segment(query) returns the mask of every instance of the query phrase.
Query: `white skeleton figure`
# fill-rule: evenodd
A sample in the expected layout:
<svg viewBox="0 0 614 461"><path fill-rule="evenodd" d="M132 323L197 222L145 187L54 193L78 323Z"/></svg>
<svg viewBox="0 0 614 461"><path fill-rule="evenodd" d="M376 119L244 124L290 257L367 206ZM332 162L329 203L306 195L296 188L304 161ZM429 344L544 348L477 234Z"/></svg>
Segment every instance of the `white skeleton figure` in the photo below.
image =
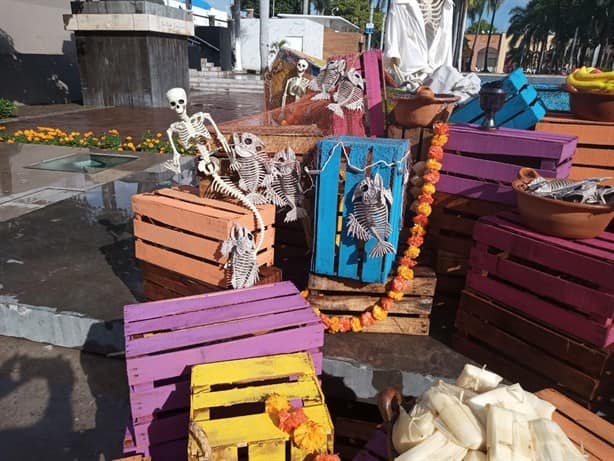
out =
<svg viewBox="0 0 614 461"><path fill-rule="evenodd" d="M246 193L246 198L256 205L268 203L267 198L259 192L260 188L270 185L273 180L272 173L272 166L268 157L263 151L265 145L257 136L251 133L233 133L233 138L234 144L229 157L231 170L236 171L239 177L238 187Z"/></svg>
<svg viewBox="0 0 614 461"><path fill-rule="evenodd" d="M335 102L328 105L327 108L337 115L339 117L343 118L344 116L343 108L353 111L359 111L364 110L364 81L359 72L352 68L343 76L338 89L333 95L333 99Z"/></svg>
<svg viewBox="0 0 614 461"><path fill-rule="evenodd" d="M259 280L257 257L257 253L252 233L247 229L240 225L235 223L231 230L230 239L223 242L221 248L221 253L229 258L224 268L232 270L231 284L234 289L245 288L253 286Z"/></svg>
<svg viewBox="0 0 614 461"><path fill-rule="evenodd" d="M286 106L287 97L290 96L296 101L305 95L308 86L311 80L304 77L305 74L309 65L305 59L299 59L296 65L297 73L296 77L289 78L286 83L284 93L282 99L282 108Z"/></svg>
<svg viewBox="0 0 614 461"><path fill-rule="evenodd" d="M177 151L172 138L173 134L178 134L181 144L186 148L195 147L198 151L198 161L197 170L206 175L211 176L212 180L211 187L214 192L222 193L238 200L254 214L260 232L256 252L260 249L264 241L264 224L261 214L251 201L227 178L220 176L220 160L212 156L212 152L202 143L212 139L211 135L204 125L204 120L208 121L215 130L217 141L227 155L232 152L228 143L209 114L199 112L189 117L186 110L187 104L187 94L182 88L173 88L166 93L171 109L175 110L180 117L180 121L172 124L167 131L174 155L172 161L165 162L164 166L177 174L181 172L179 159L180 155Z"/></svg>
<svg viewBox="0 0 614 461"><path fill-rule="evenodd" d="M309 88L311 90L321 92L310 98L313 100L330 100L330 92L333 91L346 68L346 63L345 59L338 60L330 59L324 68L322 68L318 76L310 81Z"/></svg>

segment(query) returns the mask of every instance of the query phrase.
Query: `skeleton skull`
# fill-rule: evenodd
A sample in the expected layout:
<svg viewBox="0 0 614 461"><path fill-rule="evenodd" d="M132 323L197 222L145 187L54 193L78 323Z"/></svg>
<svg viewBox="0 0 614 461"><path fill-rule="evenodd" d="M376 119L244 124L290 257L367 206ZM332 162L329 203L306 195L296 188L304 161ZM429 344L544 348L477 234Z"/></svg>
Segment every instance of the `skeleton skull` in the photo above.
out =
<svg viewBox="0 0 614 461"><path fill-rule="evenodd" d="M304 59L299 59L296 65L297 71L299 76L303 76L301 75L304 74L307 69L309 65L307 61Z"/></svg>
<svg viewBox="0 0 614 461"><path fill-rule="evenodd" d="M176 111L180 115L184 114L186 110L187 100L187 94L183 88L173 88L167 91L166 96L169 102L170 108Z"/></svg>
<svg viewBox="0 0 614 461"><path fill-rule="evenodd" d="M364 81L360 73L361 72L359 72L352 68L347 73L347 77L351 83L355 86L359 87L360 89L364 91Z"/></svg>

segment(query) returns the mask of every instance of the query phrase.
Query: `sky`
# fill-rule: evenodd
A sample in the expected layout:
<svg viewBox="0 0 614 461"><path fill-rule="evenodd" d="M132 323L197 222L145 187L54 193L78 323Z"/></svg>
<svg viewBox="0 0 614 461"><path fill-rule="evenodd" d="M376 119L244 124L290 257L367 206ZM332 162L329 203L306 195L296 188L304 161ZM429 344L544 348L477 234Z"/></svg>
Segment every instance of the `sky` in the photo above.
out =
<svg viewBox="0 0 614 461"><path fill-rule="evenodd" d="M502 5L497 11L495 19L495 25L499 31L506 32L509 25L509 13L511 9L517 6L522 7L526 6L529 0L504 0ZM490 15L488 19L490 22Z"/></svg>

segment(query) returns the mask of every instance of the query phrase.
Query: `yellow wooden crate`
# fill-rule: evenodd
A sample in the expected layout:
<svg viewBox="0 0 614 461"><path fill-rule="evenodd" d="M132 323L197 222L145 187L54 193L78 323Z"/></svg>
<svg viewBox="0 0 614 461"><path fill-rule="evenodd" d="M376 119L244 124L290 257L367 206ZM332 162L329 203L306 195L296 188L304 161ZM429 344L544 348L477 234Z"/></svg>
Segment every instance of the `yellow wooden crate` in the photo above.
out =
<svg viewBox="0 0 614 461"><path fill-rule="evenodd" d="M188 444L188 461L208 461L200 442L192 436L194 429L205 435L212 461L234 461L246 454L249 461L286 461L286 453L290 453L290 461L304 461L307 455L292 444L288 434L277 428L265 412L264 403L269 395L278 394L294 402L301 401L306 415L323 427L327 435L327 450L333 451L333 428L330 416L309 353L297 353L204 364L193 367L191 378L190 433Z"/></svg>

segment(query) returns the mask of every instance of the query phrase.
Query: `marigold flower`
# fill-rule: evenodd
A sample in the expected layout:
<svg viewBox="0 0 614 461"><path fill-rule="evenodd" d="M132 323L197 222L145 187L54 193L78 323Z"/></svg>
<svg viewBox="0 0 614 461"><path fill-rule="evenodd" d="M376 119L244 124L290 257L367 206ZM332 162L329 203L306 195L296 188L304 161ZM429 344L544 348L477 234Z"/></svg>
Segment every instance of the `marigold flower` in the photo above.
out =
<svg viewBox="0 0 614 461"><path fill-rule="evenodd" d="M14 139L8 139L7 142L7 144L13 144L15 142Z"/></svg>
<svg viewBox="0 0 614 461"><path fill-rule="evenodd" d="M156 133L156 137L159 138L163 137L162 136L162 134L163 133L160 132Z"/></svg>
<svg viewBox="0 0 614 461"><path fill-rule="evenodd" d="M289 411L285 410L281 410L278 415L279 422L278 423L278 428L287 433L291 433L293 431L299 426L308 420L308 418L301 407L293 408Z"/></svg>
<svg viewBox="0 0 614 461"><path fill-rule="evenodd" d="M414 225L411 229L411 234L414 235L422 236L426 235L426 231L423 226L422 226L418 224L414 224Z"/></svg>
<svg viewBox="0 0 614 461"><path fill-rule="evenodd" d="M277 415L283 410L288 411L292 408L287 398L278 394L272 394L266 399L265 404L265 410L267 414L277 419ZM275 423L277 424L277 420Z"/></svg>
<svg viewBox="0 0 614 461"><path fill-rule="evenodd" d="M303 290L300 293L301 296L306 299L309 295L309 290L307 289Z"/></svg>
<svg viewBox="0 0 614 461"><path fill-rule="evenodd" d="M121 147L117 148L117 150L121 152L122 150L123 152L123 148Z"/></svg>
<svg viewBox="0 0 614 461"><path fill-rule="evenodd" d="M428 217L419 214L413 217L413 221L415 224L419 224L423 226L426 226L428 223Z"/></svg>
<svg viewBox="0 0 614 461"><path fill-rule="evenodd" d="M359 332L362 330L362 326L359 317L354 316L353 318L352 316L350 323L352 332Z"/></svg>
<svg viewBox="0 0 614 461"><path fill-rule="evenodd" d="M314 461L341 461L340 457L336 454L327 454L321 453L316 456L313 460Z"/></svg>
<svg viewBox="0 0 614 461"><path fill-rule="evenodd" d="M405 250L404 255L410 258L415 259L420 255L420 248L417 247L419 246L412 245L410 242L410 246Z"/></svg>
<svg viewBox="0 0 614 461"><path fill-rule="evenodd" d="M392 287L393 291L400 292L404 293L407 289L407 281L402 277L398 276L393 279L392 283Z"/></svg>
<svg viewBox="0 0 614 461"><path fill-rule="evenodd" d="M350 317L346 316L340 318L339 327L339 332L346 332L350 330L351 328L351 321Z"/></svg>
<svg viewBox="0 0 614 461"><path fill-rule="evenodd" d="M390 298L386 297L382 297L379 302L379 303L383 309L387 311L393 308L394 306L394 300L393 300Z"/></svg>
<svg viewBox="0 0 614 461"><path fill-rule="evenodd" d="M427 181L433 184L435 184L439 182L440 178L440 174L439 172L434 170L431 170L424 174L423 178Z"/></svg>
<svg viewBox="0 0 614 461"><path fill-rule="evenodd" d="M432 184L428 182L422 186L422 193L424 194L431 195L435 193L435 186Z"/></svg>
<svg viewBox="0 0 614 461"><path fill-rule="evenodd" d="M328 327L329 331L334 334L335 333L339 332L340 328L340 318L336 316L331 318L330 319L330 323Z"/></svg>
<svg viewBox="0 0 614 461"><path fill-rule="evenodd" d="M320 313L319 316L321 321L326 329L328 329L330 325L330 317L327 315L323 313ZM320 310L316 311L319 312L319 311Z"/></svg>
<svg viewBox="0 0 614 461"><path fill-rule="evenodd" d="M448 141L448 136L446 135L436 135L432 137L431 145L438 146L444 146Z"/></svg>
<svg viewBox="0 0 614 461"><path fill-rule="evenodd" d="M434 123L433 130L436 135L447 135L449 131L449 126L447 123L441 122L439 122L435 124Z"/></svg>
<svg viewBox="0 0 614 461"><path fill-rule="evenodd" d="M408 243L413 246L420 247L424 242L424 241L423 237L417 236L413 236L408 239Z"/></svg>
<svg viewBox="0 0 614 461"><path fill-rule="evenodd" d="M399 261L399 265L403 267L409 267L413 260L409 257L407 256L403 256Z"/></svg>
<svg viewBox="0 0 614 461"><path fill-rule="evenodd" d="M432 208L431 208L430 204L429 204L425 202L420 202L422 203L419 203L416 209L417 213L421 214L425 216L429 216L432 212Z"/></svg>
<svg viewBox="0 0 614 461"><path fill-rule="evenodd" d="M0 131L4 130L7 128L4 126L0 126Z"/></svg>
<svg viewBox="0 0 614 461"><path fill-rule="evenodd" d="M394 290L390 290L387 292L387 296L396 301L398 301L402 299L404 295L404 293L395 291Z"/></svg>
<svg viewBox="0 0 614 461"><path fill-rule="evenodd" d="M307 420L296 428L293 433L293 440L295 445L302 450L308 453L320 451L326 448L326 434L321 425L311 420Z"/></svg>
<svg viewBox="0 0 614 461"><path fill-rule="evenodd" d="M409 280L413 279L414 275L413 270L408 267L404 265L397 267L397 274L401 277L406 280Z"/></svg>
<svg viewBox="0 0 614 461"><path fill-rule="evenodd" d="M382 320L386 318L388 314L388 312L378 305L374 305L372 312L373 317L377 320Z"/></svg>
<svg viewBox="0 0 614 461"><path fill-rule="evenodd" d="M442 167L442 163L434 159L431 159L427 160L427 169L431 170L440 171Z"/></svg>
<svg viewBox="0 0 614 461"><path fill-rule="evenodd" d="M371 312L365 312L360 316L360 321L363 327L367 327L371 325L375 322L375 320L372 315Z"/></svg>
<svg viewBox="0 0 614 461"><path fill-rule="evenodd" d="M420 194L417 199L419 203L425 203L430 205L431 204L434 202L434 199L432 195L424 194Z"/></svg>
<svg viewBox="0 0 614 461"><path fill-rule="evenodd" d="M428 153L429 158L437 160L441 160L443 158L444 154L443 147L434 145L429 148Z"/></svg>

